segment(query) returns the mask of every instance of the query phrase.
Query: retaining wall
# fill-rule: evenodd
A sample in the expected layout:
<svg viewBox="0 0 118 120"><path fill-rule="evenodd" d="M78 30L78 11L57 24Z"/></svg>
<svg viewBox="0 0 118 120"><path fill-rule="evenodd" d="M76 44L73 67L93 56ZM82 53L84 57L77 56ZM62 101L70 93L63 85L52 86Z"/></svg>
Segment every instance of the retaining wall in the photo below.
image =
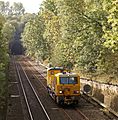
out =
<svg viewBox="0 0 118 120"><path fill-rule="evenodd" d="M81 78L81 87L82 85L81 89L83 89L83 87L85 84L89 84L92 88L91 93L90 91L90 95L94 97L102 103L108 108L112 109L114 111L118 114L118 85L115 85L103 84L89 80L87 80L83 78Z"/></svg>

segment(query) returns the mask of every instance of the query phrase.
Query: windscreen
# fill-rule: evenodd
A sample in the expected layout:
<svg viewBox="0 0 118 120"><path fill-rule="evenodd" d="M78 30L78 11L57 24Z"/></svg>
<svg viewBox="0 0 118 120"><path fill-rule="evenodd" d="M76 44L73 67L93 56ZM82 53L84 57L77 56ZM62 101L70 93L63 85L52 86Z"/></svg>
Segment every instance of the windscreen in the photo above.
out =
<svg viewBox="0 0 118 120"><path fill-rule="evenodd" d="M77 84L78 82L77 81L77 77L60 77L60 84Z"/></svg>

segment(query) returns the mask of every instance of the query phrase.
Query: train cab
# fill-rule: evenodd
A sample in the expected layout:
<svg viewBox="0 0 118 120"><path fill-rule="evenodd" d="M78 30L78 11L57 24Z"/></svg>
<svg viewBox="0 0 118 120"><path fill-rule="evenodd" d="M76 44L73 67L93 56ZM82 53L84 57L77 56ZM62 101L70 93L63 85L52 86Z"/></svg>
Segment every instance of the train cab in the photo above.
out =
<svg viewBox="0 0 118 120"><path fill-rule="evenodd" d="M71 103L77 104L79 100L80 96L80 76L76 73L69 73L65 70L62 68L51 68L47 70L47 88L48 92L53 99L59 104L73 104Z"/></svg>

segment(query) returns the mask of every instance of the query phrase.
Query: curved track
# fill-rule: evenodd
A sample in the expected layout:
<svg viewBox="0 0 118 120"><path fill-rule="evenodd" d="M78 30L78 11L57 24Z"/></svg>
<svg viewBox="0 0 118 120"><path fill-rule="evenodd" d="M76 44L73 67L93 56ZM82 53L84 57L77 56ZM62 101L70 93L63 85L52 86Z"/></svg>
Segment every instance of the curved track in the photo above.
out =
<svg viewBox="0 0 118 120"><path fill-rule="evenodd" d="M86 113L86 109L84 113L82 109L82 111L76 107L72 109L71 109L72 114L73 112L72 111L76 111L74 112L78 113L78 118L79 116L82 120L82 118L85 120L91 120L89 119L93 120L97 118L99 120L107 120L112 119L117 120L115 118L105 115L102 109L99 105L100 104L98 104L94 101L91 102L87 100L86 99L82 97L82 99L85 99L85 100L87 103L88 104L89 102L89 105L85 106L87 105L82 105L86 107L88 107L86 106L90 107L91 110L89 112L89 108L87 108L88 113ZM42 72L42 69L39 68L38 70L36 66L35 68L34 66L32 67L36 70L34 71L37 71L39 75L38 78L35 74L36 73L33 73L35 77L37 77L37 80L40 76L42 80L41 83L46 89L46 80L44 76L42 76L46 73ZM76 118L73 118L73 114L71 118L70 116L70 112L69 114L68 109L63 109L63 110L71 120L76 120ZM28 62L32 65L30 61ZM80 116L81 114L81 118Z"/></svg>
<svg viewBox="0 0 118 120"><path fill-rule="evenodd" d="M26 92L26 96L27 100L24 101L28 101L29 107L30 109L28 113L31 114L33 119L31 119L30 115L28 115L28 118L32 120L53 120L110 120L109 118L105 116L101 110L100 110L101 108L96 105L93 105L87 101L83 98L81 98L81 100L78 106L58 106L52 99L48 94L46 86L46 78L45 80L46 75L46 71L43 67L35 66L29 62L28 61L26 58L21 57L16 64L17 64L19 73L24 87L24 91ZM44 112L45 110L46 112L46 113ZM40 99L39 101L37 100ZM28 109L28 106L27 107ZM41 107L42 106L44 107Z"/></svg>
<svg viewBox="0 0 118 120"><path fill-rule="evenodd" d="M89 120L89 118L80 111L80 110L73 107L74 108L70 107L72 108L71 111L68 109L62 108L58 108L65 113L70 120L75 120L77 118L78 119L79 118L81 120ZM46 80L44 76L38 71L37 71L39 75L40 76L35 75L37 74L33 72L35 71L36 73L35 69L36 70L34 67L30 68L29 66L29 68L32 72L35 78L38 79L38 80L40 83L45 89L47 92L46 84ZM70 117L70 112L75 114L76 114L77 117L75 118L76 117L72 114ZM74 112L72 112L72 111L73 111Z"/></svg>

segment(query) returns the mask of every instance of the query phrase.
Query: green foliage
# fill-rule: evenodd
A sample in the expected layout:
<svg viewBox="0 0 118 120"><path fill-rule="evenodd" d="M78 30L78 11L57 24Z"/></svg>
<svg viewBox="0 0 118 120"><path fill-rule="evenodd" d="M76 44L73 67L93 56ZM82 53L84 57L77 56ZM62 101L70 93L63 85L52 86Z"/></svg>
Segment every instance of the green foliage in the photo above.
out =
<svg viewBox="0 0 118 120"><path fill-rule="evenodd" d="M6 35L9 35L3 32L5 28L6 23L5 25L4 21L5 23L5 19L1 14L0 16L0 57L1 55L0 60L0 79L5 79L3 73L4 75L6 65L7 65L8 60L8 56L7 51L8 53L7 49L8 51L8 36ZM6 27L8 27L7 25Z"/></svg>
<svg viewBox="0 0 118 120"><path fill-rule="evenodd" d="M6 22L3 27L2 31L5 44L8 44L8 41L12 39L15 31L15 26L13 26L10 22Z"/></svg>
<svg viewBox="0 0 118 120"><path fill-rule="evenodd" d="M22 24L21 17L24 13L24 8L22 4L23 3L14 3L11 7L9 3L9 2L0 1L0 118L4 119L6 118L2 116L4 116L3 113L5 114L6 101L7 95L7 83L8 77L7 79L8 74L7 72L9 60L9 54L7 53L10 53L9 47L13 41L13 40L17 40L19 39L18 37L22 31L24 27L24 21Z"/></svg>
<svg viewBox="0 0 118 120"><path fill-rule="evenodd" d="M34 56L35 57L39 59L41 58L41 59L45 60L47 56L47 50L46 52L47 47L47 43L43 37L43 33L45 25L44 27L44 25L43 18L41 16L37 16L34 21L31 21L27 23L25 28L24 31L23 35L24 45L27 49L26 51L28 55Z"/></svg>
<svg viewBox="0 0 118 120"><path fill-rule="evenodd" d="M55 66L62 66L67 67L71 69L78 65L78 69L85 72L89 72L96 73L94 72L113 74L118 74L118 31L118 4L117 0L61 0L47 0L43 2L38 15L33 21L28 23L25 28L23 35L23 39L24 43L27 48L27 53L31 54L37 58L46 58L42 60L48 59ZM36 18L41 18L42 22L41 21Z"/></svg>
<svg viewBox="0 0 118 120"><path fill-rule="evenodd" d="M18 16L24 14L25 10L22 3L18 2L19 3L14 2L12 6L9 5L11 4L7 1L8 2L0 1L0 13L3 15L11 15L9 16L13 15L17 15Z"/></svg>
<svg viewBox="0 0 118 120"><path fill-rule="evenodd" d="M5 19L1 14L0 16L0 112L2 108L3 109L4 104L5 106L5 95L4 97L5 92L5 88L6 78L6 73L5 75L6 68L8 61L8 56L7 52L6 41L4 41L3 37L4 39L3 35L4 36L2 31L4 26L5 20Z"/></svg>
<svg viewBox="0 0 118 120"><path fill-rule="evenodd" d="M0 102L1 100L0 105L0 112L2 108L2 110L3 110L6 100L5 102L6 96L5 97L7 79L6 76L7 78L6 72L8 67L9 57L9 42L11 42L12 41L14 37L14 33L16 32L16 28L17 29L19 24L16 18L19 18L14 16L14 20L11 14L9 13L11 9L8 8L10 8L9 3L10 2L6 2L6 3L2 1L0 1L0 13L1 11L0 18ZM9 16L11 17L8 17ZM11 19L8 19L9 18Z"/></svg>
<svg viewBox="0 0 118 120"><path fill-rule="evenodd" d="M107 19L108 17L107 24L108 22L108 27L105 27L104 29L105 33L103 37L107 40L106 41L104 44L106 47L112 50L112 52L118 51L118 1L117 0L113 0L107 7L108 14Z"/></svg>
<svg viewBox="0 0 118 120"><path fill-rule="evenodd" d="M19 3L14 2L12 8L11 6L13 14L18 15L24 14L25 10L22 3L18 2Z"/></svg>
<svg viewBox="0 0 118 120"><path fill-rule="evenodd" d="M34 14L28 13L26 13L22 15L20 21L23 23L27 23L29 21L34 19L36 15Z"/></svg>
<svg viewBox="0 0 118 120"><path fill-rule="evenodd" d="M5 80L5 76L6 77L4 72L0 72L0 80ZM0 67L1 69L1 65Z"/></svg>

